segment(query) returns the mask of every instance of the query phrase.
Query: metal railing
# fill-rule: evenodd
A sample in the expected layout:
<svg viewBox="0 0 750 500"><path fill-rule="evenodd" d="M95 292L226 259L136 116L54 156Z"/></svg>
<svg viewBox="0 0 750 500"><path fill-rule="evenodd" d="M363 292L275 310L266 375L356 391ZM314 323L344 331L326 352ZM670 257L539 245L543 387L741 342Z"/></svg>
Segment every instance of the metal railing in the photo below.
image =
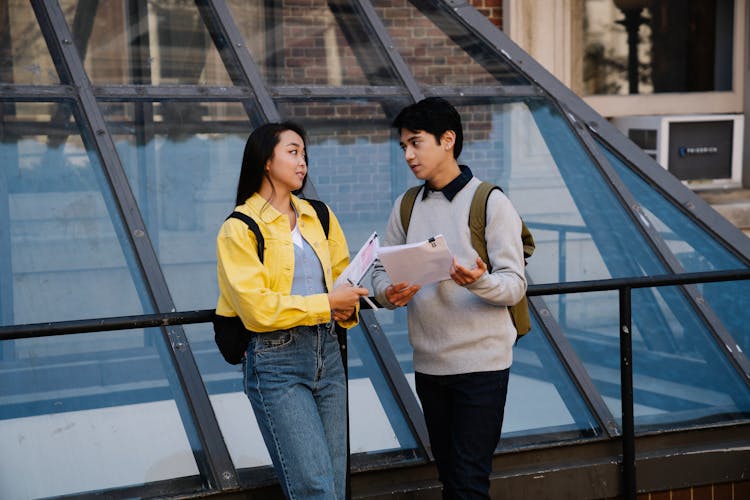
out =
<svg viewBox="0 0 750 500"><path fill-rule="evenodd" d="M619 301L622 429L622 493L624 498L636 500L636 469L632 358L632 326L631 293L633 289L746 280L750 279L750 268L731 270L688 273L549 284L529 285L527 296L540 296L607 291L619 291ZM213 310L188 311L67 321L7 326L0 327L0 341L7 340L57 336L82 333L202 323L211 322ZM738 368L745 374L746 384L750 378L750 368L742 355ZM363 300L362 308L370 308Z"/></svg>

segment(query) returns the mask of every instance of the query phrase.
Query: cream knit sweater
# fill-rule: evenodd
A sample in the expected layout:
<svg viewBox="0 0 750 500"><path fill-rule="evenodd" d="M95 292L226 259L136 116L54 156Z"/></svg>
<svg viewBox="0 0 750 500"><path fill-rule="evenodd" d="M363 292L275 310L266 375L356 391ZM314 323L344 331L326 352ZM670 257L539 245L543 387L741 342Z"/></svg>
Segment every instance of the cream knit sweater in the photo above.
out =
<svg viewBox="0 0 750 500"><path fill-rule="evenodd" d="M410 341L414 351L413 357L415 371L432 375L446 375L475 372L502 370L512 365L512 348L516 338L516 332L506 306L517 303L526 291L520 218L507 196L495 189L490 196L487 207L486 242L492 273L486 272L475 282L463 288L450 280L423 286L408 304L408 328ZM449 248L460 264L470 268L474 267L477 255L471 244L468 217L472 197L480 182L475 176L450 201L440 192L430 191L423 201L421 190L417 197L412 214L407 238L404 233L400 218L401 195L395 202L386 231L381 240L383 246L423 241L438 234L444 234ZM382 265L377 262L373 274L373 287L378 301L390 309L396 308L385 298L385 290L391 282Z"/></svg>

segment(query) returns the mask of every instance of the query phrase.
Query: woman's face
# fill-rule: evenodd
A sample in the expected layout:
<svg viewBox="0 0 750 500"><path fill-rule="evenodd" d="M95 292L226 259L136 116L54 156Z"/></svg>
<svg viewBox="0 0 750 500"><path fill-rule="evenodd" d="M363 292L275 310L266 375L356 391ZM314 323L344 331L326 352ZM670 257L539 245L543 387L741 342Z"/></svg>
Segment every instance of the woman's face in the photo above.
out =
<svg viewBox="0 0 750 500"><path fill-rule="evenodd" d="M267 174L273 185L276 189L283 189L292 192L301 188L305 177L307 173L307 165L305 159L305 148L304 143L300 135L293 131L289 130L285 130L279 134L279 141L275 147L272 158L268 160L265 166Z"/></svg>

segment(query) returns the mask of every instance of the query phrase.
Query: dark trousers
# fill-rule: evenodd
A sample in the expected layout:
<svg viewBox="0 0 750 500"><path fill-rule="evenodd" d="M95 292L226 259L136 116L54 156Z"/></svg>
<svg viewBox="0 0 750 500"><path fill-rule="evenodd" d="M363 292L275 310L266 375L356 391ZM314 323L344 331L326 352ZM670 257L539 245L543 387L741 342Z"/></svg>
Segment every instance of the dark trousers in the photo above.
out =
<svg viewBox="0 0 750 500"><path fill-rule="evenodd" d="M492 470L492 458L500 438L509 378L509 369L499 371L440 376L428 375L420 373L415 373L416 389L423 409L432 450L438 468L439 478L443 486L443 499L489 499L489 476Z"/></svg>

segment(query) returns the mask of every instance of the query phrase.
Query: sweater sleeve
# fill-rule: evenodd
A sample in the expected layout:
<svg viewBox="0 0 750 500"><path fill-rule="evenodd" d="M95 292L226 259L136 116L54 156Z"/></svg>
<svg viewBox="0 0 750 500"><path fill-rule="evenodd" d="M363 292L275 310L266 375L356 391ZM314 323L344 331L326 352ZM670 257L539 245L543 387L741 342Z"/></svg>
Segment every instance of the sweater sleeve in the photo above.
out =
<svg viewBox="0 0 750 500"><path fill-rule="evenodd" d="M400 205L403 194L396 199L391 212L385 234L380 239L381 246L387 246L405 244L406 238L400 218ZM392 283L384 267L380 261L376 258L372 275L372 283L374 295L379 303L388 309L395 309L398 307L386 299L385 291Z"/></svg>
<svg viewBox="0 0 750 500"><path fill-rule="evenodd" d="M527 287L524 268L525 264L521 236L521 219L507 196L498 190L494 190L489 198L487 206L487 221L485 231L485 237L489 262L492 272L486 272L475 282L465 287L490 304L510 306L516 304L522 299Z"/></svg>

